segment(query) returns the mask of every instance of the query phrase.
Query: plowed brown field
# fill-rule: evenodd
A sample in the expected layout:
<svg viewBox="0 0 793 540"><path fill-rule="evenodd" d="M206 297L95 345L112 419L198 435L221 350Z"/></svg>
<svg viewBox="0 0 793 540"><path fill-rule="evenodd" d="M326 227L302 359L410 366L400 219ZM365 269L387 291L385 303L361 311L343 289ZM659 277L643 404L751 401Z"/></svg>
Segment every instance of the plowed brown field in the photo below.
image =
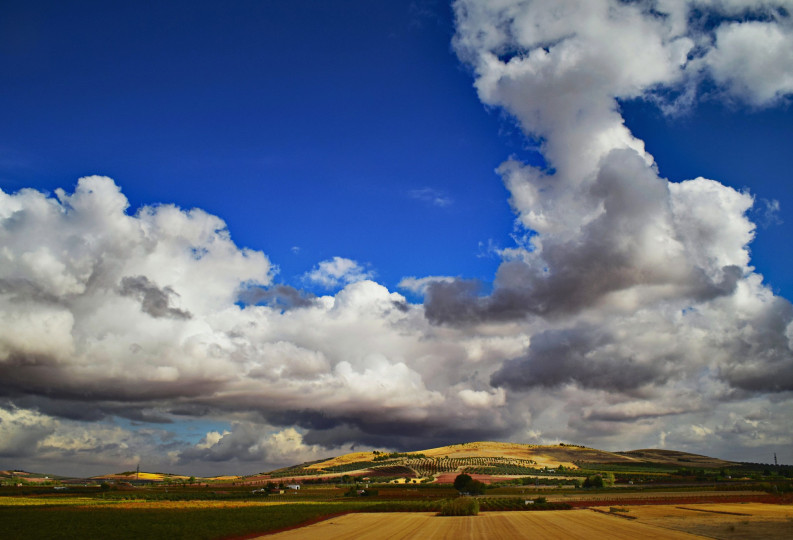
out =
<svg viewBox="0 0 793 540"><path fill-rule="evenodd" d="M430 513L388 513L350 514L305 527L262 537L262 539L306 540L355 538L361 540L429 539L433 540L488 539L498 538L548 540L563 538L587 540L601 538L633 540L639 537L643 540L662 539L683 539L702 538L687 533L602 514L587 510L574 510L561 512L491 512L469 517L440 517Z"/></svg>

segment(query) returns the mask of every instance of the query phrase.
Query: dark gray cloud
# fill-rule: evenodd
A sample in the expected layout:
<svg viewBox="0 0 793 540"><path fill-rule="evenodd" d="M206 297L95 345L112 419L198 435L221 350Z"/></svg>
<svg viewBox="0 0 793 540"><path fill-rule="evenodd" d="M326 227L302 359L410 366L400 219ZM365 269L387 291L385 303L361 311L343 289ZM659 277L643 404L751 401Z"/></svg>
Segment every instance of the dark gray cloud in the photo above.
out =
<svg viewBox="0 0 793 540"><path fill-rule="evenodd" d="M647 385L662 387L676 380L683 381L719 366L714 376L741 393L779 393L793 390L793 354L786 332L793 323L793 308L787 300L778 297L771 300L750 316L716 313L690 316L681 315L679 322L673 325L658 318L602 320L598 325L589 324L544 331L533 336L527 355L506 361L491 377L491 384L521 391L542 387L551 388L574 383L577 387L635 394ZM725 317L717 325L706 317ZM702 341L703 332L709 332L709 339ZM723 399L734 399L731 393Z"/></svg>
<svg viewBox="0 0 793 540"><path fill-rule="evenodd" d="M0 364L0 395L11 396L42 396L48 399L57 399L96 404L122 402L130 403L133 408L138 408L139 403L161 400L170 400L187 397L211 396L227 382L220 378L215 379L185 378L177 380L136 382L125 376L108 374L102 377L93 375L89 378L82 378L60 368L56 359L39 355L29 355L17 353L10 356Z"/></svg>
<svg viewBox="0 0 793 540"><path fill-rule="evenodd" d="M267 288L259 287L246 289L240 292L239 296L239 300L246 304L263 304L272 307L285 310L296 308L300 308L313 306L316 301L316 296L309 292L297 289L288 285L279 284Z"/></svg>
<svg viewBox="0 0 793 540"><path fill-rule="evenodd" d="M791 345L793 335L790 331L793 326L793 307L785 298L774 297L767 300L764 309L750 318L739 320L729 334L730 339L724 342L726 360L720 368L720 376L733 387L753 393L762 392L778 392L793 391L793 353Z"/></svg>
<svg viewBox="0 0 793 540"><path fill-rule="evenodd" d="M654 358L649 362L615 352L615 344L622 340L601 327L585 326L566 329L545 331L533 337L527 357L507 361L491 378L491 384L518 390L523 390L538 386L553 387L568 383L577 383L580 387L620 391L629 391L650 383L663 384L670 375L670 368L674 365L662 358Z"/></svg>
<svg viewBox="0 0 793 540"><path fill-rule="evenodd" d="M172 288L167 286L163 288L159 287L144 276L127 276L122 278L119 292L122 296L133 297L140 301L142 311L154 317L165 317L177 319L190 319L192 316L189 311L182 310L177 308L170 307L171 298L178 295Z"/></svg>
<svg viewBox="0 0 793 540"><path fill-rule="evenodd" d="M185 463L194 461L213 462L226 462L230 461L251 462L267 460L267 455L257 446L263 435L260 425L244 424L237 427L230 433L220 438L216 444L205 447L193 447L182 450L179 455L180 462Z"/></svg>
<svg viewBox="0 0 793 540"><path fill-rule="evenodd" d="M452 423L447 420L441 422L434 420L423 422L419 421L407 422L381 421L364 422L361 418L351 418L349 422L342 423L327 429L310 429L302 436L305 443L330 448L336 448L341 446L358 444L376 448L390 448L403 451L416 450L459 443L461 441L502 440L514 431L515 425L495 425L487 422L486 418L470 418L466 425Z"/></svg>
<svg viewBox="0 0 793 540"><path fill-rule="evenodd" d="M0 295L8 295L10 302L32 302L46 304L58 304L62 300L57 296L47 291L28 278L0 278Z"/></svg>

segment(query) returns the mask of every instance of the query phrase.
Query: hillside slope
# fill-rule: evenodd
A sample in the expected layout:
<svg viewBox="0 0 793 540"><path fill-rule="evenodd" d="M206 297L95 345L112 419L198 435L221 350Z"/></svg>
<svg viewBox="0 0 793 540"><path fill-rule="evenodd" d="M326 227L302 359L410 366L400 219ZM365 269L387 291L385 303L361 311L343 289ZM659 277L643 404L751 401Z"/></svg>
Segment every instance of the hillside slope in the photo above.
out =
<svg viewBox="0 0 793 540"><path fill-rule="evenodd" d="M404 478L427 481L452 472L465 472L496 476L517 476L541 473L548 474L562 467L568 475L577 468L589 469L612 466L645 468L651 466L666 468L717 468L735 465L729 461L676 451L648 449L619 452L611 452L575 445L561 444L553 445L537 445L484 441L480 441L402 453L374 452L357 452L273 471L263 476L272 478L323 477L347 475L377 478Z"/></svg>
<svg viewBox="0 0 793 540"><path fill-rule="evenodd" d="M538 467L556 468L561 465L567 468L575 468L581 463L638 464L661 464L670 466L715 468L729 466L732 462L710 457L669 450L647 449L622 452L611 452L575 445L560 444L556 445L541 445L482 441L446 446L393 455L404 459L412 456L437 459L492 458L532 462ZM383 462L388 454L374 454L370 452L357 452L336 457L309 465L306 469L321 470L358 463L371 462L379 457Z"/></svg>

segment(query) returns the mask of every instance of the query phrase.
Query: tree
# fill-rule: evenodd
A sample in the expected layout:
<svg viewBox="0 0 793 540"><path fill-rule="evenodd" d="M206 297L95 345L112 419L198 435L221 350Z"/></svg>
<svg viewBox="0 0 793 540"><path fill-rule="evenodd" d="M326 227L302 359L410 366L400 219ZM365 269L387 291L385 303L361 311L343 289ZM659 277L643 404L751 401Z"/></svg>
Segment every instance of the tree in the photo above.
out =
<svg viewBox="0 0 793 540"><path fill-rule="evenodd" d="M486 486L484 483L473 479L470 475L463 473L455 477L454 486L458 491L473 494L480 494L484 493Z"/></svg>
<svg viewBox="0 0 793 540"><path fill-rule="evenodd" d="M594 475L586 478L583 484L583 488L602 488L604 485L603 478L599 475Z"/></svg>
<svg viewBox="0 0 793 540"><path fill-rule="evenodd" d="M469 483L473 481L472 477L469 475L464 473L458 475L455 479L453 484L455 489L459 491L468 491L465 489Z"/></svg>

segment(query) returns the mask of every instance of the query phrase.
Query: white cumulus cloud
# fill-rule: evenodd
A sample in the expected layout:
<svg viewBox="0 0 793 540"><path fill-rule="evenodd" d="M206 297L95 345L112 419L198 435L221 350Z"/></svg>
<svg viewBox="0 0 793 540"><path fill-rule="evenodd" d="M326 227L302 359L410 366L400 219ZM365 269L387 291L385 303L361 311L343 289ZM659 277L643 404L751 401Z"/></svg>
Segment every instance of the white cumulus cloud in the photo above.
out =
<svg viewBox="0 0 793 540"><path fill-rule="evenodd" d="M322 261L313 269L305 275L306 279L327 289L332 289L337 287L371 278L373 275L357 262L350 259L336 256L331 259Z"/></svg>

